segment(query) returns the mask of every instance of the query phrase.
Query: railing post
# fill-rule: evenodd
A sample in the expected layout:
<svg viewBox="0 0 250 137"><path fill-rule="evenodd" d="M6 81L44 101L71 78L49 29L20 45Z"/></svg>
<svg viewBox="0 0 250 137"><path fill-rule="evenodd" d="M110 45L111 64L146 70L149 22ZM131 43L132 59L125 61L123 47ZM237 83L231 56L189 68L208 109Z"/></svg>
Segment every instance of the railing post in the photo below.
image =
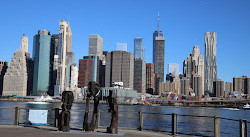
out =
<svg viewBox="0 0 250 137"><path fill-rule="evenodd" d="M14 125L18 125L19 123L19 108L17 107L15 107L15 114Z"/></svg>
<svg viewBox="0 0 250 137"><path fill-rule="evenodd" d="M95 128L98 129L98 128L100 124L100 110L98 108L97 117L97 122L95 123L97 123Z"/></svg>
<svg viewBox="0 0 250 137"><path fill-rule="evenodd" d="M240 119L239 121L240 127L239 125L240 129L240 137L247 137L247 131L248 133L247 129L248 131L247 126L247 120L243 119Z"/></svg>
<svg viewBox="0 0 250 137"><path fill-rule="evenodd" d="M139 111L139 128L138 128L141 132L143 128L143 115L142 111Z"/></svg>
<svg viewBox="0 0 250 137"><path fill-rule="evenodd" d="M54 123L54 127L58 127L59 113L59 108L55 108L55 116Z"/></svg>
<svg viewBox="0 0 250 137"><path fill-rule="evenodd" d="M177 114L173 113L172 114L172 135L176 135L177 133Z"/></svg>
<svg viewBox="0 0 250 137"><path fill-rule="evenodd" d="M215 116L214 121L214 132L215 136L214 134L215 137L220 137L220 117L219 116Z"/></svg>

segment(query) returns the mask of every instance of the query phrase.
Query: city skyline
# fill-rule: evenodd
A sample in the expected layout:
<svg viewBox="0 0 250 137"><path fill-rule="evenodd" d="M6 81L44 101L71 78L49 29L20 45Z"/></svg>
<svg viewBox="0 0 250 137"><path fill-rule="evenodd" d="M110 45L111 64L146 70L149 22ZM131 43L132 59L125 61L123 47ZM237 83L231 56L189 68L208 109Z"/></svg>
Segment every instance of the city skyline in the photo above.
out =
<svg viewBox="0 0 250 137"><path fill-rule="evenodd" d="M77 3L72 2L72 8L75 7L77 8L71 12L64 12L49 16L47 21L43 18L47 17L46 12L40 14L40 20L36 17L30 18L33 9L29 8L20 10L20 14L24 12L28 13L20 19L16 13L17 9L8 13L4 12L4 10L13 8L11 2L4 2L5 7L0 9L1 13L7 13L2 16L7 19L0 23L3 27L0 44L4 50L0 51L1 56L0 60L10 62L13 54L20 46L20 40L24 32L29 39L29 45L33 45L33 36L41 29L49 30L53 34L58 34L58 21L62 19L69 20L73 35L72 39L72 50L75 51L75 62L84 56L88 55L88 38L89 34L99 34L104 40L103 50L111 51L115 50L117 42L124 42L128 43L128 51L133 53L133 41L135 37L143 37L143 42L145 46L145 59L147 63L152 63L152 34L157 28L157 14L160 13L160 29L163 31L166 38L165 51L165 75L167 71L167 64L173 62L178 63L182 69L182 62L191 51L191 47L198 44L203 57L205 48L204 39L205 32L217 32L217 63L218 69L217 71L218 77L226 82L232 82L233 77L239 77L243 75L250 75L249 68L250 64L248 58L247 52L249 48L247 39L249 35L250 27L249 28L250 21L244 17L249 16L249 9L245 9L250 5L248 1L235 2L231 1L229 2L225 1L219 2L212 1L198 2L191 2L193 6L183 1L180 5L183 11L174 10L178 2L160 1L151 10L149 6L152 1L144 2L145 8L138 8L142 10L140 15L137 19L131 12L138 13L131 4L134 2L129 1L125 3L115 3L115 5L130 5L132 7L132 11L125 13L118 9L116 14L114 14L115 21L110 29L109 20L104 20L104 23L98 23L99 18L103 20L106 18L101 17L104 13L100 15L95 14L100 10L90 14L85 14L88 18L92 19L89 24L80 20L81 16L75 12L79 10ZM211 8L215 9L211 13L201 9ZM22 3L15 2L15 5L25 6L26 2ZM190 9L184 15L179 16L186 9ZM20 22L11 21L13 18L7 18L9 15ZM195 17L183 17L189 13ZM180 24L180 21L187 19L186 23ZM188 8L192 7L197 7L196 11ZM28 51L32 54L32 47L30 46ZM113 15L108 13L107 18L113 17ZM143 26L144 21L150 22ZM96 6L100 7L103 3L102 2ZM84 23L84 27L77 23ZM90 2L85 4L88 5L94 4ZM172 5L174 8L165 8ZM191 31L192 36L187 36ZM202 17L202 13L207 18ZM121 22L127 21L126 24ZM106 27L111 31L108 32ZM116 33L117 36L111 35ZM221 5L225 6L221 9ZM223 16L223 20L219 19ZM140 3L135 1L135 4ZM145 10L150 9L149 12ZM194 24L189 27L193 22ZM118 31L115 30L119 27ZM108 9L106 12L110 12ZM199 14L195 12L201 12ZM119 13L122 13L119 17ZM201 26L196 26L198 24Z"/></svg>

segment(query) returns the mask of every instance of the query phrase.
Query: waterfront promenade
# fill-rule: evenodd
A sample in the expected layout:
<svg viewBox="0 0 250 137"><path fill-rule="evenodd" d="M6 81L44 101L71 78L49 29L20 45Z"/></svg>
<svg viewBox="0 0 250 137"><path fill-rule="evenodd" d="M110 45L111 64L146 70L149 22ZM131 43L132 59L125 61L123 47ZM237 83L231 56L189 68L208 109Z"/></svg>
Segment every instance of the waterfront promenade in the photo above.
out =
<svg viewBox="0 0 250 137"><path fill-rule="evenodd" d="M105 133L105 129L97 129L96 132L83 132L79 129L71 129L71 132L61 132L57 131L57 128L45 126L39 126L35 127L35 126L28 127L22 126L4 125L0 125L0 135L3 137L69 137L67 136L74 137L113 137L117 136L128 137L171 137L173 136L167 133L150 132L146 131L126 130L118 129L119 134L113 134ZM190 137L192 136L184 135L175 135L175 137Z"/></svg>

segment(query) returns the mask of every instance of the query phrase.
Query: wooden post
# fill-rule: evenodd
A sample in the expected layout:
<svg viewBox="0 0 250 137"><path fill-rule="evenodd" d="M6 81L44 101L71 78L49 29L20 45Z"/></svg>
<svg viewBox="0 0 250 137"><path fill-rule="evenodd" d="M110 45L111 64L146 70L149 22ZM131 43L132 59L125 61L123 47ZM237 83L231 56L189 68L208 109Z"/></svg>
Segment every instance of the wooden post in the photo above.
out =
<svg viewBox="0 0 250 137"><path fill-rule="evenodd" d="M97 121L96 124L97 122L96 127L97 130L100 124L100 110L98 108L97 117Z"/></svg>
<svg viewBox="0 0 250 137"><path fill-rule="evenodd" d="M55 108L55 116L54 123L54 127L58 127L59 115L59 108Z"/></svg>
<svg viewBox="0 0 250 137"><path fill-rule="evenodd" d="M142 131L143 127L143 112L141 111L139 111L139 130Z"/></svg>
<svg viewBox="0 0 250 137"><path fill-rule="evenodd" d="M19 108L17 107L15 107L15 114L14 125L18 125L19 123Z"/></svg>
<svg viewBox="0 0 250 137"><path fill-rule="evenodd" d="M177 114L173 113L172 114L172 135L176 135L177 133Z"/></svg>
<svg viewBox="0 0 250 137"><path fill-rule="evenodd" d="M241 119L239 121L240 126L239 124L240 130L240 137L247 137L247 131L248 133L247 124L247 120Z"/></svg>
<svg viewBox="0 0 250 137"><path fill-rule="evenodd" d="M220 117L219 116L215 116L214 121L214 136L216 137L220 137Z"/></svg>

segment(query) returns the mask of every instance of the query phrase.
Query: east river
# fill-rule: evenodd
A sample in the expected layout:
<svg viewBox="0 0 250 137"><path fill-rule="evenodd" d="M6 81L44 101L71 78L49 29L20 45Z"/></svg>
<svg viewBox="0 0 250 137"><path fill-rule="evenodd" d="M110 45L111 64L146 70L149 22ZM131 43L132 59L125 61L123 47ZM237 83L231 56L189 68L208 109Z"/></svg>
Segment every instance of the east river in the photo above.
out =
<svg viewBox="0 0 250 137"><path fill-rule="evenodd" d="M213 116L219 116L224 118L237 119L235 120L244 119L250 122L250 110L237 109L219 108L192 107L185 107L163 106L152 106L130 105L119 105L119 120L118 124L119 128L126 128L137 129L139 123L138 121L139 117L138 112L142 111L144 115L143 129L148 130L156 131L160 131L171 132L171 115L146 114L149 113L153 113L168 114L175 113L181 115ZM60 103L35 104L26 102L0 102L0 125L12 125L14 121L14 117L15 113L14 108L15 107L23 108L20 111L20 123L28 123L28 117L29 109L48 109L48 125L53 125L54 121L54 108L60 108ZM206 136L214 136L214 119L210 118L193 117L181 116L177 116L178 126L177 131L181 133L197 135ZM221 136L235 137L239 136L239 121L232 121L221 119L220 122L220 128ZM71 127L82 127L85 105L86 104L73 104L71 112ZM105 127L109 126L110 120L110 113L108 113L108 106L104 104L100 104L99 108L101 112L100 122L100 126ZM248 136L250 133L250 126L248 123ZM90 110L92 110L92 105L90 105Z"/></svg>

